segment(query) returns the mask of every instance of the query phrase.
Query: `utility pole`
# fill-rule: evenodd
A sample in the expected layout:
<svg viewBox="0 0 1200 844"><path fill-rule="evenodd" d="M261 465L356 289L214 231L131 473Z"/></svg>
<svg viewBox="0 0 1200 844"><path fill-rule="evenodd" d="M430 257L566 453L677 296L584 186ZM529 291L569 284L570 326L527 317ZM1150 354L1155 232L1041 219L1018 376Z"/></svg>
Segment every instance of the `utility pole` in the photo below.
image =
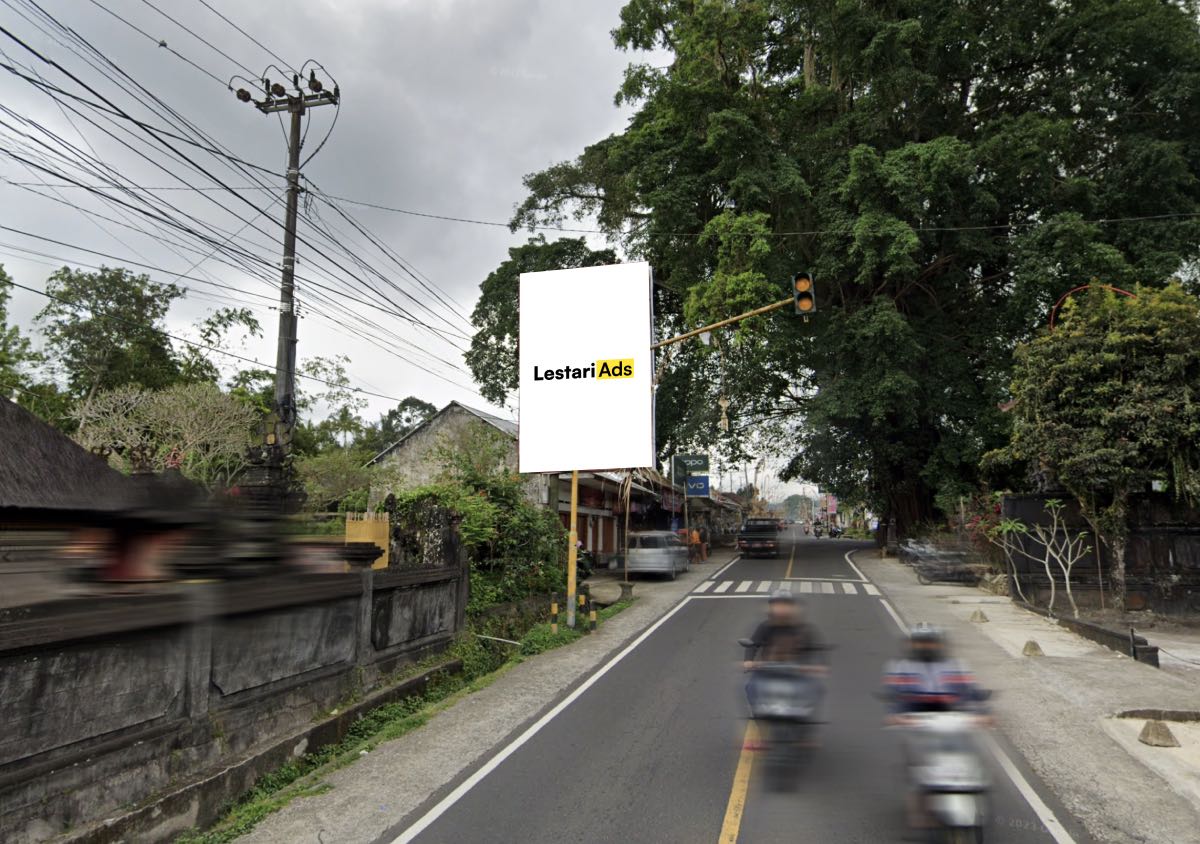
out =
<svg viewBox="0 0 1200 844"><path fill-rule="evenodd" d="M265 115L287 111L290 116L286 209L274 394L276 416L274 430L267 434L267 445L278 445L285 452L289 452L296 418L295 395L295 374L297 331L294 295L296 229L300 188L300 160L303 117L308 109L324 105L337 105L340 101L340 89L335 86L332 92L325 89L312 70L307 83L307 94L300 86L300 75L292 74L294 93L290 93L280 82L272 83L265 75L261 81L265 94L264 99L255 101L247 88L239 89L235 94L242 102L250 102Z"/></svg>
<svg viewBox="0 0 1200 844"><path fill-rule="evenodd" d="M292 485L287 457L290 453L296 421L296 367L297 321L295 305L295 264L298 205L300 191L301 145L304 116L308 109L324 105L339 105L340 91L336 84L330 92L311 69L307 83L308 92L301 88L301 77L307 62L298 74L292 74L292 91L266 77L266 71L260 81L264 96L257 101L247 88L239 88L235 94L240 101L251 103L263 114L268 115L286 111L290 117L286 179L287 187L276 360L274 376L274 409L265 429L262 447L252 462L262 467L261 485L272 489L264 497L287 512Z"/></svg>

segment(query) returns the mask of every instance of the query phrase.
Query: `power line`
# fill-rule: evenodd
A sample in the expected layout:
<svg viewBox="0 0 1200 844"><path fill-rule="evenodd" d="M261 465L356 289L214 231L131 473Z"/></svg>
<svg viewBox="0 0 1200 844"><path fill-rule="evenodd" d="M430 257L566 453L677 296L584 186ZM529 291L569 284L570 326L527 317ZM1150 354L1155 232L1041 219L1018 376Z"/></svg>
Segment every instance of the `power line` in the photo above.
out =
<svg viewBox="0 0 1200 844"><path fill-rule="evenodd" d="M98 311L81 304L17 282L11 281L10 285L66 305L87 311L96 316L128 325L134 325L144 329L144 326L106 311ZM190 340L151 326L149 330L162 336L192 347L220 354L273 371L277 371L277 367L216 347ZM348 390L352 392L388 400L399 403L403 399L342 384L315 376L297 373L297 377Z"/></svg>
<svg viewBox="0 0 1200 844"><path fill-rule="evenodd" d="M210 10L214 14L259 47L269 54L285 68L290 70L294 73L296 72L288 67L288 63L276 53L256 39L255 37L231 20L205 0L199 0L200 3Z"/></svg>

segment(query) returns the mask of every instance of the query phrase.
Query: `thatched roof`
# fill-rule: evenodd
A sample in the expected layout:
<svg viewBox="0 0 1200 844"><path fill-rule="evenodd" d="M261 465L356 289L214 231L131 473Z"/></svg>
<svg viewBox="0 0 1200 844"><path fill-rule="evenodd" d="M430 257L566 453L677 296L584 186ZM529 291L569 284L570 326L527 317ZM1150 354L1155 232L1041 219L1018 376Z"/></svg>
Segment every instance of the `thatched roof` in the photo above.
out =
<svg viewBox="0 0 1200 844"><path fill-rule="evenodd" d="M20 406L0 397L0 513L27 512L73 512L108 513L127 510L136 505L140 498L138 484L107 465L103 459L92 454L54 428Z"/></svg>

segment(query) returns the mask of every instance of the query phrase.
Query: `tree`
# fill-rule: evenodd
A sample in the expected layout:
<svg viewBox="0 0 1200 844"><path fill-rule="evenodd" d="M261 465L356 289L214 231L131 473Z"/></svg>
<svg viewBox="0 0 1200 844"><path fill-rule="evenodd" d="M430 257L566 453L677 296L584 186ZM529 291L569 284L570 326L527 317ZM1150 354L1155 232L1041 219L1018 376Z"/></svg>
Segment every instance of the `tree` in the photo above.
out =
<svg viewBox="0 0 1200 844"><path fill-rule="evenodd" d="M334 448L315 454L301 456L296 463L297 472L307 492L306 505L314 511L323 512L336 509L343 500L356 493L364 492L370 483L370 474L364 463L372 456L358 449Z"/></svg>
<svg viewBox="0 0 1200 844"><path fill-rule="evenodd" d="M1114 283L1162 284L1196 255L1200 232L1200 42L1194 4L1139 0L1036 1L973 6L929 0L889 4L635 0L624 7L614 37L619 48L665 49L671 60L629 67L617 100L637 108L624 131L587 146L579 157L526 177L528 196L516 210L513 226L557 224L588 215L630 256L650 261L672 317L692 325L724 312L723 302L763 304L783 296L794 271L808 269L816 278L818 311L807 325L784 313L752 321L724 348L724 379L706 373L718 352L676 354L660 381L660 405L688 424L724 394L736 429L766 419L787 424L788 475L804 477L896 520L901 533L936 515L936 500L951 501L977 481L979 457L1006 441L1006 420L1001 412L1014 344L1029 337L1060 293L1096 275Z"/></svg>
<svg viewBox="0 0 1200 844"><path fill-rule="evenodd" d="M987 457L990 467L1016 461L1025 466L1037 487L1047 491L1063 488L1079 501L1083 513L1111 551L1110 577L1116 600L1123 604L1125 593L1125 551L1131 498L1158 482L1178 498L1191 502L1200 497L1200 301L1175 284L1160 290L1137 286L1135 299L1097 288L1070 299L1053 331L1046 331L1019 348L1012 389L1014 400L1011 444Z"/></svg>
<svg viewBox="0 0 1200 844"><path fill-rule="evenodd" d="M609 250L592 251L583 239L565 238L551 242L538 235L525 244L509 249L509 257L480 284L480 297L470 319L476 330L465 358L484 398L501 407L518 385L518 292L521 273L604 265L616 263L615 253Z"/></svg>
<svg viewBox="0 0 1200 844"><path fill-rule="evenodd" d="M424 422L437 412L437 406L413 396L408 396L391 409L381 415L378 422L367 426L356 445L360 445L370 456L374 456L390 446Z"/></svg>
<svg viewBox="0 0 1200 844"><path fill-rule="evenodd" d="M1051 522L1047 525L1039 523L1029 526L1017 519L1002 519L986 533L988 539L1004 551L1012 577L1020 595L1024 599L1019 577L1012 568L1012 557L1018 554L1042 565L1050 586L1048 609L1053 612L1056 598L1056 575L1050 564L1055 563L1063 579L1065 590L1075 618L1079 618L1079 609L1073 594L1071 575L1074 565L1093 550L1086 542L1088 534L1083 531L1071 532L1068 528L1064 512L1065 504L1059 499L1048 499L1044 505ZM1040 557L1028 552L1024 539L1032 534L1042 552Z"/></svg>
<svg viewBox="0 0 1200 844"><path fill-rule="evenodd" d="M79 426L78 438L82 446L107 454L124 471L160 471L168 467L177 467L187 477L210 489L230 486L244 466L252 429L257 417L253 408L208 383L178 384L159 390L125 386L93 395L89 401L79 403L73 412Z"/></svg>
<svg viewBox="0 0 1200 844"><path fill-rule="evenodd" d="M212 351L226 348L229 333L236 328L242 328L251 336L258 337L262 336L261 324L248 308L226 308L214 310L196 326L200 345L184 345L179 355L180 376L184 381L218 383L220 379L220 369L209 356Z"/></svg>
<svg viewBox="0 0 1200 844"><path fill-rule="evenodd" d="M47 284L47 294L53 298L35 318L42 330L53 365L63 373L70 393L85 402L100 391L130 384L153 390L165 387L180 380L180 366L169 338L165 334L163 321L172 303L184 295L184 290L173 284L159 284L123 269L103 268L95 273L63 268L52 274Z"/></svg>
<svg viewBox="0 0 1200 844"><path fill-rule="evenodd" d="M29 339L23 336L17 326L8 326L7 321L7 307L11 292L11 279L0 264L0 397L21 399L21 393L31 385L30 367L39 361L39 357L32 349Z"/></svg>

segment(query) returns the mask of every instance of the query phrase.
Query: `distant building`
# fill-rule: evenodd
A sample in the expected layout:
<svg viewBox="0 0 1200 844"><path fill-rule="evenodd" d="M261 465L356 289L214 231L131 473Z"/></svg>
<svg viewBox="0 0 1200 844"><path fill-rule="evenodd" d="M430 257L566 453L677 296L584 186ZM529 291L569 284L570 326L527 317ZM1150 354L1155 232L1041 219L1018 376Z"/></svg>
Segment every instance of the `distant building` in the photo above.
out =
<svg viewBox="0 0 1200 844"><path fill-rule="evenodd" d="M378 469L371 485L368 506L371 510L389 494L437 482L448 469L441 455L446 449L469 448L475 433L481 431L494 431L499 433L507 444L501 462L503 468L517 473L517 426L516 422L452 401L428 419L373 457L368 464ZM545 507L553 498L554 475L531 475L526 478L526 494L531 503Z"/></svg>
<svg viewBox="0 0 1200 844"><path fill-rule="evenodd" d="M475 431L497 431L507 443L501 465L515 473L518 467L518 439L516 422L452 401L430 418L371 459L368 465L378 467L371 485L367 508L371 510L389 494L436 482L446 471L443 452L448 448L469 448ZM602 565L622 552L625 508L621 493L626 474L619 472L580 472L577 524L578 538ZM630 530L668 528L672 511L678 512L682 501L682 487L672 492L668 481L653 470L636 470L630 496ZM565 529L570 529L570 473L524 475L526 497L531 503L557 513Z"/></svg>

